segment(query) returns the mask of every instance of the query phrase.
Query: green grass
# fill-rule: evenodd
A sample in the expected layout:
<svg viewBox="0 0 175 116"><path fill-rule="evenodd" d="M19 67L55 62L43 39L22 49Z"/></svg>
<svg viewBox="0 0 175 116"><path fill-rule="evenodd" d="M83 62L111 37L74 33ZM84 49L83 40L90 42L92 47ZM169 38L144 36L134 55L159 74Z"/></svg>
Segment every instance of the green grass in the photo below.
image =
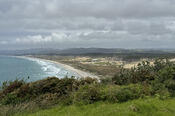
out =
<svg viewBox="0 0 175 116"><path fill-rule="evenodd" d="M17 114L14 116L175 116L175 98L172 99L162 100L155 98L150 98L146 99L141 99L130 101L123 103L119 104L119 103L114 104L102 102L98 102L93 104L87 105L83 105L79 106L75 105L67 106L58 106L51 109L43 110L41 110L35 113L27 113Z"/></svg>

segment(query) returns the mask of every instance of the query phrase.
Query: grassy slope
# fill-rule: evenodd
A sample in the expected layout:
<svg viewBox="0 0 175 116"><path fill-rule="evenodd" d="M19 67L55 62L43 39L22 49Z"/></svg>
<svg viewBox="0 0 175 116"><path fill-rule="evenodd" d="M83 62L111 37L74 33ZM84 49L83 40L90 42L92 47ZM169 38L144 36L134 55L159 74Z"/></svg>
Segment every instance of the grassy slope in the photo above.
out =
<svg viewBox="0 0 175 116"><path fill-rule="evenodd" d="M175 116L175 98L166 100L161 100L154 98L150 98L148 99L143 99L135 100L119 104L112 104L101 102L89 105L75 106L76 105L62 107L58 106L51 109L38 111L38 112L31 114L30 113L16 114L16 116Z"/></svg>

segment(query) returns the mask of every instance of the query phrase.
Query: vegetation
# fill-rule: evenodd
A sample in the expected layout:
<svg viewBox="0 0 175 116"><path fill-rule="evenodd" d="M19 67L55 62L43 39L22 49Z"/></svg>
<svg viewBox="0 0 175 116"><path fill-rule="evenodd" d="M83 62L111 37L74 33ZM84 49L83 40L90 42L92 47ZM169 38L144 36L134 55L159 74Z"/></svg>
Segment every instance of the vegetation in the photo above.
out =
<svg viewBox="0 0 175 116"><path fill-rule="evenodd" d="M174 101L175 93L175 64L167 60L163 59L157 59L152 66L148 61L144 61L136 67L129 69L125 69L121 67L119 71L112 79L106 78L99 81L99 80L91 78L77 79L73 77L69 78L65 77L66 78L59 79L55 77L50 77L46 79L37 81L35 82L27 83L22 80L17 80L10 82L4 82L1 88L0 95L0 115L12 115L16 113L21 114L18 112L29 112L27 113L36 112L39 110L54 107L55 105L58 106L50 110L44 110L32 115L42 115L42 113L50 114L55 115L55 113L61 113L64 115L71 115L64 111L72 108L69 113L73 112L77 113L81 113L79 108L87 107L87 111L96 106L101 107L100 105L104 106L104 109L109 106L111 110L104 112L101 110L104 115L117 114L121 113L121 115L129 114L132 115L141 115L143 112L145 116L151 113L157 115L162 113L172 115L175 113L175 111L165 107L162 100L166 101L167 105L171 100L174 107L175 103ZM120 110L117 112L113 109L115 105ZM78 114L81 115L93 115L85 111L86 114ZM124 105L127 111L126 113L124 110ZM60 112L56 111L57 108L60 109ZM158 101L163 108L160 108ZM152 102L149 105L149 99ZM92 110L92 113L98 113ZM126 108L130 107L131 111ZM121 109L119 108L121 106Z"/></svg>
<svg viewBox="0 0 175 116"><path fill-rule="evenodd" d="M87 71L92 73L96 73L94 74L101 76L106 76L104 77L108 76L112 76L119 71L119 68L117 66L107 65L109 66L105 66L99 65L101 66L96 65L84 64L74 61L63 61L63 63L68 64L70 64L74 67L78 69Z"/></svg>
<svg viewBox="0 0 175 116"><path fill-rule="evenodd" d="M121 104L113 103L115 104L103 102L97 102L93 104L83 105L79 106L75 105L65 106L55 106L55 107L51 109L41 110L37 112L33 113L19 113L14 116L174 116L175 114L175 99L168 99L163 101L159 99L155 98L154 99L150 98L146 98L148 99L140 99L122 103Z"/></svg>

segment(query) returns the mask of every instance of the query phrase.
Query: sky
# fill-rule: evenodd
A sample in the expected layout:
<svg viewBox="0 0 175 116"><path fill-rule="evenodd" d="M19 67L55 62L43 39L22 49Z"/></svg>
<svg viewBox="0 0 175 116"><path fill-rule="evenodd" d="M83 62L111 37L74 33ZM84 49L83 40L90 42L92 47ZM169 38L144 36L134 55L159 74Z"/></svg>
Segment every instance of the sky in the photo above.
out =
<svg viewBox="0 0 175 116"><path fill-rule="evenodd" d="M15 49L45 48L57 48L61 49L70 48L89 47L112 48L175 48L175 0L0 0L0 50Z"/></svg>

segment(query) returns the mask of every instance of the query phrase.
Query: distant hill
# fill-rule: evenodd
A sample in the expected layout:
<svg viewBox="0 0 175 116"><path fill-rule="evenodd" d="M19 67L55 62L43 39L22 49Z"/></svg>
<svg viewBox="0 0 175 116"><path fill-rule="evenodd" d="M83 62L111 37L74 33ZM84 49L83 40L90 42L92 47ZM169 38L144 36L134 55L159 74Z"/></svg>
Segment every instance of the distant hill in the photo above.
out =
<svg viewBox="0 0 175 116"><path fill-rule="evenodd" d="M52 49L48 48L50 49L35 49L19 50L0 50L0 55L37 55L35 54L42 55L40 54L47 55L75 55L92 54L120 54L124 53L122 54L139 53L137 54L141 53L143 54L144 53L158 54L175 53L175 50L169 49L128 49L112 48L76 48L62 49L64 50L58 49Z"/></svg>
<svg viewBox="0 0 175 116"><path fill-rule="evenodd" d="M29 55L44 54L54 54L59 52L59 50L55 49L27 49L25 50L5 50L1 51L0 49L0 55Z"/></svg>

